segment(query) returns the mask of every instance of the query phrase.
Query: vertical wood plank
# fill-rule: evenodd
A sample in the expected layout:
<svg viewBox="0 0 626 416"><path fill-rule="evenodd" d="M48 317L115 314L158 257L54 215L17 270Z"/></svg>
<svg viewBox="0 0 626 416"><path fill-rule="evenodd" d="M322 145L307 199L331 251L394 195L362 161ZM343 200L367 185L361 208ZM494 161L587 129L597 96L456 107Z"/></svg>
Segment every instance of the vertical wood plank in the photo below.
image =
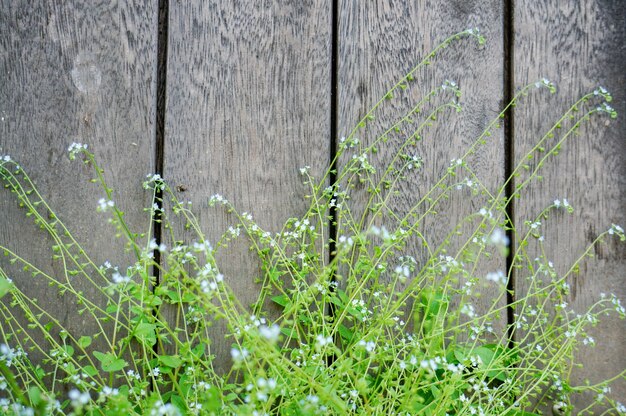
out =
<svg viewBox="0 0 626 416"><path fill-rule="evenodd" d="M565 145L559 155L549 161L541 173L544 178L540 183L534 183L515 204L515 222L520 228L527 219L533 221L538 213L557 199L566 198L575 209L574 215L568 215L562 210L551 210L548 219L541 219L541 234L545 236L545 257L554 263L557 272L562 276L596 236L610 227L612 223L624 225L626 221L626 147L624 143L625 77L623 69L626 62L623 40L626 36L626 12L621 1L598 1L576 2L519 0L515 2L515 28L514 61L515 83L518 87L541 77L554 81L558 90L554 96L535 95L515 110L515 159L519 160L571 104L582 95L601 85L613 93L614 101L611 105L621 114L616 121L605 117L596 117ZM566 300L570 309L580 313L600 298L601 293L613 293L623 300L626 296L626 248L612 237L594 250L595 258L583 260L579 273L569 276L570 293ZM608 378L626 367L626 327L621 319L602 317L602 322L589 333L598 345L594 348L582 345L576 356L584 362L584 368L575 371L575 381L581 386L586 378L592 383ZM614 386L609 396L618 400L626 397L626 384L621 380ZM574 413L593 402L594 396L576 397ZM520 272L516 281L518 292L525 293L530 284Z"/></svg>
<svg viewBox="0 0 626 416"><path fill-rule="evenodd" d="M71 142L86 143L105 170L104 176L114 191L115 203L126 212L125 218L134 232L147 230L149 218L143 211L150 201L141 185L146 174L154 170L154 115L156 56L156 25L157 11L153 5L142 2L94 2L0 1L0 153L18 161L33 179L43 196L97 264L107 260L125 270L129 265L129 256L124 251L124 241L114 238L115 228L107 223L107 214L97 213L98 200L106 195L104 191L88 181L94 176L93 168L78 161L70 162L66 152ZM53 241L19 210L14 196L7 190L0 189L0 244L10 247L43 270L57 276L63 276L60 262L51 260ZM63 325L82 336L95 328L88 318L77 314L79 306L70 295L61 296L45 282L15 270L11 278L30 297L38 299L40 306L58 318ZM98 292L86 282L74 281L75 287L87 296L95 296ZM1 265L10 269L7 257L0 256Z"/></svg>
<svg viewBox="0 0 626 416"><path fill-rule="evenodd" d="M422 132L422 140L408 151L423 158L423 167L407 175L407 180L399 185L400 195L390 199L389 205L403 216L443 175L452 160L460 157L502 108L503 78L502 6L500 2L450 1L426 1L420 2L386 1L359 2L341 1L339 9L339 84L338 137L347 136L358 122L386 91L447 37L466 29L478 27L488 40L485 48L478 48L475 40L465 39L452 44L423 71L418 71L410 88L385 103L368 127L357 132L357 136L362 143L368 144L434 88L441 86L447 79L456 82L464 93L459 103L465 108L459 116L450 111L440 114L436 123ZM448 233L468 215L478 212L486 203L486 198L472 196L471 191L465 188L452 194L435 208L439 214L424 219L419 228L433 250L442 243ZM504 175L503 131L497 130L485 145L467 162L491 192L502 183ZM408 133L402 133L391 138L388 143L380 145L377 154L369 156L376 169L382 170L391 159ZM412 241L403 255L413 255L418 261L418 271L429 257L422 243ZM474 277L484 278L486 273L505 268L505 259L500 257L480 266L474 273ZM358 185L353 191L353 210L362 211L369 195L366 188ZM483 288L489 295L473 304L476 309L485 311L499 290L495 288ZM456 258L462 236L443 253ZM433 98L434 104L423 111L428 115L435 106L451 99ZM493 324L502 327L506 322L506 315ZM339 164L344 167L352 156L350 152ZM390 221L386 228L399 226ZM462 181L465 174L462 170L458 179Z"/></svg>
<svg viewBox="0 0 626 416"><path fill-rule="evenodd" d="M306 190L298 169L308 164L317 178L327 169L329 161L330 104L330 5L312 1L253 1L231 2L195 0L170 4L167 105L164 175L171 185L187 191L178 195L183 200L190 199L203 231L213 244L236 220L219 208L207 208L208 198L214 194L222 194L237 207L238 211L251 213L261 228L277 233L286 219L305 214L307 205L303 198ZM218 263L227 281L246 305L255 300L260 287L253 280L259 276L259 262L248 251L249 242L241 237L218 256ZM210 351L217 356L215 367L224 369L230 366L230 340L223 339L225 328L216 326Z"/></svg>

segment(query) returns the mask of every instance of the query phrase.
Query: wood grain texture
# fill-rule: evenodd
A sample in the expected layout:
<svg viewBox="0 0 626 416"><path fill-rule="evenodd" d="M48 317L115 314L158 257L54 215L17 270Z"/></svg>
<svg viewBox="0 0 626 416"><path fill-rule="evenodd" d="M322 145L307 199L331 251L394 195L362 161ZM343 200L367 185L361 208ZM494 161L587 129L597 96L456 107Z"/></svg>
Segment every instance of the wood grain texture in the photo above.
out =
<svg viewBox="0 0 626 416"><path fill-rule="evenodd" d="M581 95L603 86L613 93L613 105L621 115L615 121L605 117L596 117L565 145L561 153L550 161L542 171L544 179L527 190L515 205L515 220L518 225L532 219L555 199L567 198L575 209L573 216L554 211L547 220L542 220L541 233L545 236L546 258L554 262L557 272L563 274L598 234L608 229L612 223L623 225L626 221L626 149L624 137L625 83L626 50L622 41L626 38L626 11L622 1L597 1L575 2L522 0L515 2L515 36L514 55L515 83L518 87L541 77L546 77L556 83L558 91L554 97L536 93L515 112L515 158L519 160L563 112ZM572 291L567 300L571 309L580 313L600 298L601 293L613 293L623 300L626 296L626 247L610 238L595 250L595 258L583 261L579 273L567 279ZM585 367L576 373L576 383L583 384L586 378L593 382L610 377L626 367L626 326L623 320L607 317L589 334L597 340L597 347L581 347L578 355ZM610 397L619 400L626 397L626 384L623 380L614 386ZM595 399L589 396L577 398L574 413ZM516 289L523 294L528 287L528 282L519 274Z"/></svg>
<svg viewBox="0 0 626 416"><path fill-rule="evenodd" d="M124 251L124 242L114 238L115 228L107 223L108 214L97 213L98 200L105 195L104 191L88 181L94 176L93 169L78 161L69 162L67 150L71 142L86 143L96 155L114 192L115 203L126 212L125 218L134 232L147 230L149 218L142 210L149 204L149 196L140 186L146 174L154 171L154 106L156 59L156 8L141 2L83 2L13 1L0 1L0 154L8 154L21 164L35 182L43 196L97 264L108 260L122 270L129 266L129 257ZM51 260L52 240L18 209L14 196L8 190L0 189L0 244L8 246L49 273L62 276L62 266ZM70 329L88 335L93 323L77 315L78 307L71 296L60 296L44 282L17 271L12 277L18 286ZM76 281L75 286L89 296L95 296L94 288ZM7 266L8 258L0 257L1 266Z"/></svg>
<svg viewBox="0 0 626 416"><path fill-rule="evenodd" d="M386 92L393 85L447 37L466 29L478 27L487 39L487 46L480 49L474 39L463 39L451 45L427 67L417 73L411 87L384 104L368 127L358 131L357 136L363 143L369 143L430 91L448 80L456 82L464 93L459 103L464 107L461 115L448 110L440 115L439 121L422 133L422 141L408 151L423 158L423 168L409 175L405 182L400 183L400 196L390 198L389 206L403 215L439 180L452 160L460 157L502 108L503 80L502 8L500 2L454 1L422 1L418 2L390 1L355 2L341 0L339 10L339 82L338 137L347 136L355 125ZM465 188L451 193L450 198L437 206L438 214L429 216L422 221L419 230L426 236L429 246L434 250L463 218L485 206L487 200L479 196L473 198L469 190ZM491 192L502 183L504 175L504 147L502 130L494 132L488 144L467 161ZM378 154L370 156L375 167L380 170L389 162L405 137L404 133L391 139L388 144L379 146ZM489 272L505 268L505 258L499 257L475 269L474 276L482 277ZM423 245L416 240L409 243L405 254L413 254L422 266L428 257ZM368 195L365 188L357 186L352 201L354 211L361 212ZM488 295L474 304L477 310L486 310L498 290L494 288L481 288ZM463 237L459 236L449 247L447 254L455 257ZM438 97L424 111L427 115L436 106L454 97L449 95L445 99ZM350 153L339 162L342 167L353 157ZM507 317L501 316L496 325L504 325ZM384 225L390 228L398 225L391 222ZM462 171L457 179L462 181L465 175Z"/></svg>
<svg viewBox="0 0 626 416"><path fill-rule="evenodd" d="M306 190L298 169L310 164L312 174L318 177L327 169L329 162L330 104L330 4L311 1L252 1L230 2L197 0L171 3L170 22L164 176L173 185L184 185L188 190L178 196L183 199L190 198L203 230L213 244L236 219L219 208L207 208L208 198L214 194L224 195L242 212L250 212L261 227L272 232L279 232L285 220L305 214L307 205L303 198ZM260 287L253 281L259 274L259 262L247 250L250 243L242 237L219 256L218 263L227 281L246 305L256 299ZM223 339L224 328L216 326L210 352L217 354L216 367L230 367L230 340Z"/></svg>

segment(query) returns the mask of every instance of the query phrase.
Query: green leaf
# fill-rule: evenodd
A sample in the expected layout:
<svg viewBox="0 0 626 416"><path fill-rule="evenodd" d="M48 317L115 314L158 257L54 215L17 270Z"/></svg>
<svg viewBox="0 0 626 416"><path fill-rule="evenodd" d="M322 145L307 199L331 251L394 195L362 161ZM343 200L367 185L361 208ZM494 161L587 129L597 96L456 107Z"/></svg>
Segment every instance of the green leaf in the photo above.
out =
<svg viewBox="0 0 626 416"><path fill-rule="evenodd" d="M166 355L162 356L159 356L158 359L159 363L165 366L172 368L176 368L181 366L183 362L178 355L173 355L171 356Z"/></svg>
<svg viewBox="0 0 626 416"><path fill-rule="evenodd" d="M10 292L12 284L9 281L9 280L4 277L0 276L0 298L1 298Z"/></svg>
<svg viewBox="0 0 626 416"><path fill-rule="evenodd" d="M291 304L291 301L287 295L278 295L280 296L275 296L271 298L272 301L277 304L284 307L284 308L288 308L286 307Z"/></svg>
<svg viewBox="0 0 626 416"><path fill-rule="evenodd" d="M83 336L78 339L78 344L81 348L85 348L89 346L92 342L92 341L91 337L87 336Z"/></svg>
<svg viewBox="0 0 626 416"><path fill-rule="evenodd" d="M137 326L134 332L134 336L141 341L146 343L152 347L156 342L156 325L151 323L141 322Z"/></svg>
<svg viewBox="0 0 626 416"><path fill-rule="evenodd" d="M220 395L220 390L213 386L205 393L206 397L203 408L210 412L218 413L222 408L222 401Z"/></svg>
<svg viewBox="0 0 626 416"><path fill-rule="evenodd" d="M33 386L28 389L28 394L30 401L35 408L39 407L39 406L42 402L41 390L36 386Z"/></svg>
<svg viewBox="0 0 626 416"><path fill-rule="evenodd" d="M88 365L84 367L81 370L89 376L95 376L97 373L98 375L98 370L94 367L90 365Z"/></svg>
<svg viewBox="0 0 626 416"><path fill-rule="evenodd" d="M342 324L341 324L338 329L339 335L340 333L341 338L347 342L351 342L352 338L353 340L354 335L353 331L349 329L349 328Z"/></svg>
<svg viewBox="0 0 626 416"><path fill-rule="evenodd" d="M115 356L114 354L110 353L105 353L94 351L94 355L99 362L103 371L108 372L115 372L123 369L128 363L124 360Z"/></svg>

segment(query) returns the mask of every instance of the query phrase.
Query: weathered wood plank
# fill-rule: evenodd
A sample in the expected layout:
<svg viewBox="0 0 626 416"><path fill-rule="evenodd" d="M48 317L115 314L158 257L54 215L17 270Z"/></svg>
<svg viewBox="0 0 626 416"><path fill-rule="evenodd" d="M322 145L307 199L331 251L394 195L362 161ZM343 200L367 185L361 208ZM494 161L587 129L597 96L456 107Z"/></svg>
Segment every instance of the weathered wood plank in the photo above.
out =
<svg viewBox="0 0 626 416"><path fill-rule="evenodd" d="M98 265L107 260L125 270L129 257L124 251L124 241L114 238L115 228L107 223L108 214L97 213L98 200L106 195L104 191L88 181L94 176L93 169L78 161L70 162L66 151L73 141L85 143L95 153L105 171L105 177L114 191L115 202L124 211L130 227L137 232L146 230L150 219L142 210L150 201L141 185L146 174L154 170L154 120L157 11L154 6L138 2L92 2L0 1L0 154L7 154L20 163L33 179L44 197ZM26 217L9 190L1 189L0 194L0 243L11 248L47 272L62 277L62 265L51 260L53 242ZM73 297L59 295L43 281L16 270L12 278L28 296L38 299L40 306L50 312L71 330L86 335L94 329L92 320L77 314L78 307ZM75 287L91 297L97 292L83 281L75 281ZM0 256L1 266L8 267L8 258Z"/></svg>
<svg viewBox="0 0 626 416"><path fill-rule="evenodd" d="M546 258L553 262L559 274L563 274L598 234L608 229L612 223L624 225L626 221L626 196L623 191L626 187L626 149L624 142L625 83L624 66L626 62L623 40L626 36L626 12L621 1L596 1L578 2L540 1L515 1L515 34L514 57L515 83L518 87L541 77L546 77L557 84L558 92L553 96L534 94L515 111L515 159L519 160L541 136L577 98L599 86L607 88L615 98L613 105L621 115L616 121L603 117L594 118L591 124L582 128L580 136L573 137L556 158L551 159L542 171L543 181L534 184L515 204L515 223L522 227L525 220L533 220L540 211L558 199L566 198L575 209L574 215L566 215L563 210L551 211L548 219L542 219L541 234L545 236ZM571 291L567 298L568 308L581 313L600 298L601 293L613 293L624 300L626 296L626 248L612 238L595 250L595 258L583 261L579 273L567 278ZM589 333L597 342L596 348L582 347L577 354L586 367L576 373L576 380L582 385L587 378L592 382L607 378L626 367L626 328L622 320L603 318L601 324ZM623 381L614 387L610 396L618 400L626 397L626 385ZM517 290L523 294L530 284L521 273L517 277ZM592 402L594 397L578 397L578 410Z"/></svg>
<svg viewBox="0 0 626 416"><path fill-rule="evenodd" d="M347 136L356 124L387 90L447 37L466 29L478 27L488 40L485 48L478 48L475 39L464 39L454 43L433 60L431 65L417 72L410 88L385 103L368 127L357 132L357 136L362 143L369 144L429 92L450 80L456 82L464 93L460 101L464 111L459 115L449 109L438 116L439 121L422 132L422 140L414 146L410 146L408 152L423 158L423 167L407 174L407 180L399 184L400 195L390 197L388 205L403 216L443 175L452 160L460 157L501 109L503 83L502 6L498 1L482 2L453 1L429 2L378 1L362 3L342 1L339 7L339 85L338 136ZM472 197L469 188L452 191L449 200L444 200L436 206L437 215L430 215L422 220L419 229L425 236L432 250L442 243L448 233L468 215L477 212L488 203L484 196ZM491 192L502 183L504 174L503 132L499 129L478 152L466 161ZM375 168L383 170L407 136L424 119L418 115L414 125L404 125L402 134L390 135L389 143L380 145L377 154L369 156ZM413 238L405 252L416 257L420 269L428 258L424 245ZM487 272L505 269L505 259L500 257L480 266L474 273L475 277L484 277ZM355 212L362 212L369 195L366 188L357 184L352 202ZM433 105L426 106L422 114L429 114L438 105L453 99L454 95L444 92L433 99ZM474 304L477 310L486 310L498 289L487 288L488 296ZM455 257L464 237L458 237L444 254ZM344 167L352 156L351 152L339 162ZM461 171L455 180L462 181L468 173ZM398 226L391 221L384 225L391 229ZM506 316L500 316L499 325L506 324Z"/></svg>
<svg viewBox="0 0 626 416"><path fill-rule="evenodd" d="M183 185L188 191L178 194L181 199L190 199L204 231L213 244L236 219L219 208L207 208L209 195L220 194L232 201L239 211L251 213L261 227L277 233L286 219L304 214L308 203L301 198L307 190L299 174L299 168L310 164L312 174L318 176L327 169L329 161L330 103L330 5L311 1L256 1L228 2L199 0L171 4L170 10L167 105L164 176L173 186ZM259 261L247 252L249 242L242 237L219 256L218 261L225 278L245 304L255 300L260 288L253 280L259 275ZM232 340L224 340L222 328L216 326L211 351L217 355L216 368L227 368L231 365L228 353Z"/></svg>

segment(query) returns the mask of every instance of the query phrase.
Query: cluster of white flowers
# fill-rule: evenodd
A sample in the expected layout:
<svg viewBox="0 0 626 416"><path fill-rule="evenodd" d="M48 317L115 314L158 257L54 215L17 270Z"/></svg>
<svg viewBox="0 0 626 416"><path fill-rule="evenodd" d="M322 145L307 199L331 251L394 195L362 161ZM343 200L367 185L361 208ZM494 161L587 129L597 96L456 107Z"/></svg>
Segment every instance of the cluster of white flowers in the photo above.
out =
<svg viewBox="0 0 626 416"><path fill-rule="evenodd" d="M87 150L87 146L88 145L79 143L73 142L68 148L68 149L70 160L74 160L77 154L80 152Z"/></svg>
<svg viewBox="0 0 626 416"><path fill-rule="evenodd" d="M209 294L215 291L219 288L219 283L223 283L224 276L220 273L219 273L215 275L214 279L210 281L205 279L200 281L200 287L203 293L208 294ZM205 267L203 270L207 269Z"/></svg>
<svg viewBox="0 0 626 416"><path fill-rule="evenodd" d="M27 355L27 353L19 347L15 349L10 347L5 344L0 344L0 361L4 362L7 367L11 367L14 361L23 357Z"/></svg>
<svg viewBox="0 0 626 416"><path fill-rule="evenodd" d="M355 171L358 173L364 172L367 173L372 173L372 174L376 172L374 167L369 163L368 157L366 153L363 153L359 155L353 155L352 159L356 162L358 162L358 169Z"/></svg>
<svg viewBox="0 0 626 416"><path fill-rule="evenodd" d="M237 348L233 347L230 351L231 356L232 360L236 363L240 363L246 359L249 355L249 351L245 348Z"/></svg>
<svg viewBox="0 0 626 416"><path fill-rule="evenodd" d="M157 401L154 406L151 410L149 414L151 416L181 416L181 412L173 405L170 403L165 404L161 401Z"/></svg>
<svg viewBox="0 0 626 416"><path fill-rule="evenodd" d="M163 253L165 252L167 247L166 246L164 243L157 244L157 242L155 238L151 239L148 246L148 250L157 250L161 253Z"/></svg>
<svg viewBox="0 0 626 416"><path fill-rule="evenodd" d="M24 406L18 403L15 403L10 400L6 398L0 398L0 411L2 415L28 416L35 416L35 412L32 408Z"/></svg>
<svg viewBox="0 0 626 416"><path fill-rule="evenodd" d="M259 331L260 335L274 345L279 340L280 332L280 326L274 324L270 326L263 325L259 326Z"/></svg>
<svg viewBox="0 0 626 416"><path fill-rule="evenodd" d="M146 189L150 189L154 187L155 189L164 190L165 188L165 183L163 179L160 174L149 174L146 176L147 180L143 182L143 188Z"/></svg>
<svg viewBox="0 0 626 416"><path fill-rule="evenodd" d="M342 149L353 148L359 145L360 143L359 139L354 137L349 139L346 139L346 137L341 137L339 141L339 148Z"/></svg>
<svg viewBox="0 0 626 416"><path fill-rule="evenodd" d="M359 346L364 348L367 352L371 354L375 352L374 351L376 347L376 343L373 341L369 341L361 340L356 344Z"/></svg>
<svg viewBox="0 0 626 416"><path fill-rule="evenodd" d="M508 246L510 241L506 234L503 230L499 228L495 228L489 238L489 243L495 246L500 247L504 247Z"/></svg>
<svg viewBox="0 0 626 416"><path fill-rule="evenodd" d="M226 205L228 204L228 200L221 195L219 194L215 194L209 197L209 206L214 206L217 204Z"/></svg>
<svg viewBox="0 0 626 416"><path fill-rule="evenodd" d="M114 207L114 201L101 198L98 202L98 206L97 211L101 212L105 212L110 208Z"/></svg>
<svg viewBox="0 0 626 416"><path fill-rule="evenodd" d="M503 271L499 270L495 272L491 272L486 275L486 280L492 281L499 284L504 285L505 285L507 281L507 277Z"/></svg>
<svg viewBox="0 0 626 416"><path fill-rule="evenodd" d="M131 277L122 275L117 271L113 273L112 278L113 282L118 285L123 285L128 283L131 281Z"/></svg>
<svg viewBox="0 0 626 416"><path fill-rule="evenodd" d="M91 399L89 392L87 391L82 392L76 389L71 389L68 394L68 397L71 401L71 406L76 410L81 409L89 403Z"/></svg>
<svg viewBox="0 0 626 416"><path fill-rule="evenodd" d="M625 236L624 230L621 226L614 224L612 224L608 231L608 234L611 235L615 235L619 236L623 241Z"/></svg>

